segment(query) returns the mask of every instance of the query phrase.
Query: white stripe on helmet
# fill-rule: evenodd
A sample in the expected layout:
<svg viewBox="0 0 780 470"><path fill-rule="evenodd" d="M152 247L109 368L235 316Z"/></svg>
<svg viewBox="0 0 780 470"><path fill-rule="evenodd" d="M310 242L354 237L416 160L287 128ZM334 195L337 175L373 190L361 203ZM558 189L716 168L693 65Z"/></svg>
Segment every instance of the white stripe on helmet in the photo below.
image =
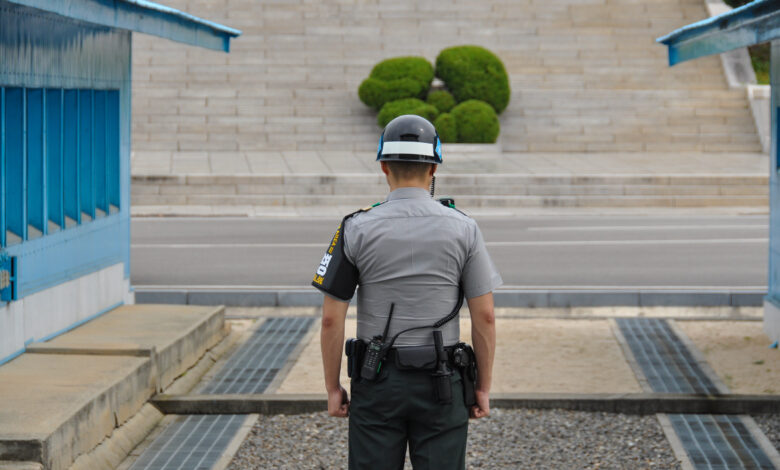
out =
<svg viewBox="0 0 780 470"><path fill-rule="evenodd" d="M427 156L433 156L433 145L429 143L402 141L396 141L392 142L383 142L382 155L395 154L407 154Z"/></svg>

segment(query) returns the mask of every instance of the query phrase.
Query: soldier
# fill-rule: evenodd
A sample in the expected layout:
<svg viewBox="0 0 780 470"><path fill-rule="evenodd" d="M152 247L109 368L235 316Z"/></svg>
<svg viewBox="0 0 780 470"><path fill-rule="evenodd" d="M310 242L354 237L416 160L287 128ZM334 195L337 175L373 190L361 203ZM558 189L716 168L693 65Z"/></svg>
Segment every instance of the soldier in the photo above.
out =
<svg viewBox="0 0 780 470"><path fill-rule="evenodd" d="M433 125L421 116L403 115L388 123L380 139L377 158L391 190L385 201L344 217L311 283L324 293L321 339L329 415L349 418L349 469L402 469L407 446L414 469L464 469L468 419L489 416L489 397L495 342L495 329L492 291L503 283L489 255L476 222L456 209L452 200L433 200L434 173L442 160L441 143ZM347 341L351 386L351 402L339 379L346 312L357 285L357 340ZM465 294L470 313L473 348L460 342L458 314Z"/></svg>

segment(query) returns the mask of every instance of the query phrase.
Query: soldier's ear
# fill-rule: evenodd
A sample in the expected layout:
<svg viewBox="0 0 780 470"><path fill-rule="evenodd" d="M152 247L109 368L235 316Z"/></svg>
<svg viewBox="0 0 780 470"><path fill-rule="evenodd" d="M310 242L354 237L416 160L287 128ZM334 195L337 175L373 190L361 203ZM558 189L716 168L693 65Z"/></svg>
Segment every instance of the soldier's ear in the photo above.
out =
<svg viewBox="0 0 780 470"><path fill-rule="evenodd" d="M388 167L387 162L381 160L380 165L382 171L385 175L389 175L390 171Z"/></svg>
<svg viewBox="0 0 780 470"><path fill-rule="evenodd" d="M430 171L429 176L433 176L435 173L438 167L438 165L434 164L430 164L431 168Z"/></svg>

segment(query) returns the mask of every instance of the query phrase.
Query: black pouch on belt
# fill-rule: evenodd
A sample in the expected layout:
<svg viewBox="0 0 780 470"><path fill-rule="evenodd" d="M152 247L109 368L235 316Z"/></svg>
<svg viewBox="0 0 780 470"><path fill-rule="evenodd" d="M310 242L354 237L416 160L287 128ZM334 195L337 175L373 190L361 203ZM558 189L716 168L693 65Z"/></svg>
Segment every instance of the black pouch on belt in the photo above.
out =
<svg viewBox="0 0 780 470"><path fill-rule="evenodd" d="M365 350L365 344L361 339L351 338L345 342L345 354L348 360L347 369L348 377L354 380L360 379L360 369L362 365L362 361Z"/></svg>
<svg viewBox="0 0 780 470"><path fill-rule="evenodd" d="M477 369L476 356L472 347L465 343L459 343L455 345L451 354L453 364L459 369L462 377L464 403L468 408L476 404L476 396L475 391L477 379Z"/></svg>
<svg viewBox="0 0 780 470"><path fill-rule="evenodd" d="M432 370L436 368L437 360L436 350L433 345L427 345L425 346L401 347L394 349L395 361L396 367L400 370Z"/></svg>

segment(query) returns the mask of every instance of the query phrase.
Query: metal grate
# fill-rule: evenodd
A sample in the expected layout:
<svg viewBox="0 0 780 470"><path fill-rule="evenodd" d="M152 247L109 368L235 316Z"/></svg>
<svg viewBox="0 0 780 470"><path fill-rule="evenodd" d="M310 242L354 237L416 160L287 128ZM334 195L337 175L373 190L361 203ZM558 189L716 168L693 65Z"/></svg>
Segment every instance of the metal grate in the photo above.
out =
<svg viewBox="0 0 780 470"><path fill-rule="evenodd" d="M664 319L617 319L618 325L647 381L654 392L678 393L695 393L715 395L720 392L713 382L701 368L688 349ZM719 470L744 469L771 469L775 468L766 454L760 447L740 417L728 415L673 414L668 416L677 435L695 469Z"/></svg>
<svg viewBox="0 0 780 470"><path fill-rule="evenodd" d="M139 469L154 470L208 470L216 463L245 419L245 415L197 415L178 418L160 434L131 467L131 470Z"/></svg>
<svg viewBox="0 0 780 470"><path fill-rule="evenodd" d="M653 319L624 318L616 320L637 362L654 392L679 393L690 393L719 394L718 388L700 367L689 351L669 326L665 320Z"/></svg>
<svg viewBox="0 0 780 470"><path fill-rule="evenodd" d="M313 323L314 318L298 317L291 318L270 318L254 333L250 339L235 352L212 381L207 384L199 393L208 394L241 394L262 393L270 384L291 353L302 339Z"/></svg>
<svg viewBox="0 0 780 470"><path fill-rule="evenodd" d="M736 469L774 469L775 467L765 453L757 443L739 416L727 415L712 415L676 414L668 416L695 469L727 470Z"/></svg>
<svg viewBox="0 0 780 470"><path fill-rule="evenodd" d="M269 385L314 322L314 318L269 318L261 326L226 362L224 367L199 393L225 394L262 393ZM246 415L201 415L180 417L164 430L132 465L129 470L188 470L211 469L225 450L245 419Z"/></svg>

